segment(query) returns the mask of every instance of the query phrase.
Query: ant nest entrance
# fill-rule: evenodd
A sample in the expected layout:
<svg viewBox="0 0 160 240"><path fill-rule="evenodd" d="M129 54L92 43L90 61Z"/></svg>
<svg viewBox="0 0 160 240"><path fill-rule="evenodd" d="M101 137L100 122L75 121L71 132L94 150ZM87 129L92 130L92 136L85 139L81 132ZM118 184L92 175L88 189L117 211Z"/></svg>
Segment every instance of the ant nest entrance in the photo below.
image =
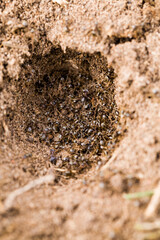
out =
<svg viewBox="0 0 160 240"><path fill-rule="evenodd" d="M80 172L91 167L91 163L100 161L103 154L107 155L109 151L118 142L117 138L116 125L118 121L118 112L114 97L114 85L113 81L115 77L113 69L108 67L106 59L98 53L91 54L78 52L68 50L64 54L60 48L56 49L54 47L48 55L44 56L34 56L23 64L21 76L16 83L17 100L17 104L14 116L11 123L13 131L13 135L24 141L30 142L30 144L38 144L47 145L51 152L50 160L52 163L68 170L68 173Z"/></svg>

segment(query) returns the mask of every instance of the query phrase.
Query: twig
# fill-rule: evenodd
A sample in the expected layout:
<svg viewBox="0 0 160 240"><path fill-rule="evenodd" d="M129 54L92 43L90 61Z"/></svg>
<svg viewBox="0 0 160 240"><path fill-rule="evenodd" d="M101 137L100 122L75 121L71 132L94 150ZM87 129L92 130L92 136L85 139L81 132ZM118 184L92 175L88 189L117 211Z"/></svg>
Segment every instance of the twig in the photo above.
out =
<svg viewBox="0 0 160 240"><path fill-rule="evenodd" d="M151 232L144 234L143 239L144 240L159 240L160 238L160 231L154 231L156 232Z"/></svg>
<svg viewBox="0 0 160 240"><path fill-rule="evenodd" d="M156 240L160 239L160 221L159 219L153 222L142 222L136 223L136 226L135 224L134 229L141 232L141 238L139 239L146 240Z"/></svg>
<svg viewBox="0 0 160 240"><path fill-rule="evenodd" d="M41 177L38 179L34 180L30 182L26 185L25 186L15 190L9 194L5 201L4 202L4 206L2 210L2 212L7 210L11 208L15 199L22 194L30 190L35 187L44 183L49 183L53 181L54 179L54 175L47 175L42 177Z"/></svg>
<svg viewBox="0 0 160 240"><path fill-rule="evenodd" d="M67 172L67 169L60 168L56 168L55 166L54 170L56 171L63 172ZM72 170L71 173L76 173L76 171L74 170Z"/></svg>
<svg viewBox="0 0 160 240"><path fill-rule="evenodd" d="M5 135L8 136L10 135L10 132L8 127L6 123L5 122L5 121L2 122L3 126L3 127L5 131Z"/></svg>
<svg viewBox="0 0 160 240"><path fill-rule="evenodd" d="M156 220L155 222L142 222L136 223L135 227L134 228L139 231L151 231L160 230L160 220Z"/></svg>
<svg viewBox="0 0 160 240"><path fill-rule="evenodd" d="M157 187L154 191L154 195L151 200L145 212L145 216L146 218L150 218L154 216L158 207L158 206L160 202L160 182L159 182Z"/></svg>
<svg viewBox="0 0 160 240"><path fill-rule="evenodd" d="M123 194L123 198L129 200L140 198L152 196L154 193L154 192L155 191L151 190L150 191L138 192L127 194Z"/></svg>
<svg viewBox="0 0 160 240"><path fill-rule="evenodd" d="M54 170L61 172L66 172L68 170L61 168L54 168Z"/></svg>
<svg viewBox="0 0 160 240"><path fill-rule="evenodd" d="M56 3L60 5L66 4L69 3L65 0L52 0L54 4L55 3Z"/></svg>

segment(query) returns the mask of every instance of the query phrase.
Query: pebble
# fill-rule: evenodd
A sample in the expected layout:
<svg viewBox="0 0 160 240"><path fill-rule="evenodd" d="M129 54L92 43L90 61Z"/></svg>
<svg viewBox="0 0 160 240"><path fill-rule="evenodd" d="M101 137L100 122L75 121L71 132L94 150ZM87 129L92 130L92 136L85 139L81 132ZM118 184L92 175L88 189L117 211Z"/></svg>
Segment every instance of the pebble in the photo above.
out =
<svg viewBox="0 0 160 240"><path fill-rule="evenodd" d="M108 235L109 239L113 240L116 239L116 235L114 231L110 231Z"/></svg>
<svg viewBox="0 0 160 240"><path fill-rule="evenodd" d="M30 127L29 126L27 130L30 134L32 132L32 128Z"/></svg>
<svg viewBox="0 0 160 240"><path fill-rule="evenodd" d="M109 155L109 150L107 146L108 140L112 138L114 131L115 122L118 118L119 112L116 107L113 96L111 96L110 90L113 91L111 84L108 89L106 82L112 79L109 74L106 80L103 72L100 79L95 80L96 75L93 79L91 75L88 79L88 74L85 70L82 74L83 66L78 69L82 73L73 74L69 70L73 70L67 68L73 65L68 62L66 65L66 70L60 76L61 72L53 69L51 73L46 74L45 72L41 80L37 80L35 87L39 95L36 101L41 100L36 108L39 110L35 117L34 122L33 121L33 113L31 117L33 124L27 131L31 133L34 131L34 139L36 139L38 134L41 143L54 148L56 153L50 151L50 162L54 164L59 164L60 160L58 156L58 163L56 156L60 155L63 151L68 153L62 154L62 166L67 168L76 170L83 163L84 167L89 166L90 168L90 162L94 160L90 156L99 154L99 156L107 149ZM29 24L24 20L22 25L26 26ZM101 164L96 158L97 165L99 168ZM104 183L100 183L100 187L104 189ZM90 59L86 59L87 65L88 65ZM32 77L36 74L37 70L34 74L31 71ZM63 64L65 65L66 59L63 59ZM89 57L84 56L84 60ZM77 62L82 63L77 58ZM109 123L109 121L113 121L113 124ZM32 27L31 32L35 31ZM69 154L69 157L63 157ZM73 166L69 166L69 161L70 163ZM35 107L33 103L33 111ZM112 70L107 70L110 71L112 74Z"/></svg>
<svg viewBox="0 0 160 240"><path fill-rule="evenodd" d="M28 25L27 21L23 20L22 23L23 26L25 27L29 26Z"/></svg>
<svg viewBox="0 0 160 240"><path fill-rule="evenodd" d="M100 142L100 145L104 145L104 141L102 139Z"/></svg>
<svg viewBox="0 0 160 240"><path fill-rule="evenodd" d="M100 182L99 185L100 188L103 189L105 188L105 183L104 182Z"/></svg>
<svg viewBox="0 0 160 240"><path fill-rule="evenodd" d="M133 202L133 203L135 207L139 207L140 205L140 201L137 200Z"/></svg>
<svg viewBox="0 0 160 240"><path fill-rule="evenodd" d="M153 94L158 94L159 93L159 89L152 89Z"/></svg>

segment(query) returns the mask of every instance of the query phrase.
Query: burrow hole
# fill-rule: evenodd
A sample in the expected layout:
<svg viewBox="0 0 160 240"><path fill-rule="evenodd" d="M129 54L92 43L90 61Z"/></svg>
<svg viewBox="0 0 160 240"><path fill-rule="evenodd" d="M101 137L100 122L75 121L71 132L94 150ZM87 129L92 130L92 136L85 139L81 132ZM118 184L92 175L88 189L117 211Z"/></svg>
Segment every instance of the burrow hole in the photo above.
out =
<svg viewBox="0 0 160 240"><path fill-rule="evenodd" d="M119 116L114 97L114 81L115 75L113 69L108 67L106 59L99 53L90 54L73 51L68 49L65 54L60 48L53 48L50 53L44 56L38 55L34 55L23 64L21 74L19 79L16 83L16 108L14 111L14 115L10 123L12 131L12 135L21 141L25 141L34 144L47 145L51 152L51 162L56 165L60 161L59 167L67 169L71 172L81 172L91 166L93 162L97 162L101 160L102 155L108 155L110 150L114 148L118 140L118 134L116 130L116 126L118 122Z"/></svg>

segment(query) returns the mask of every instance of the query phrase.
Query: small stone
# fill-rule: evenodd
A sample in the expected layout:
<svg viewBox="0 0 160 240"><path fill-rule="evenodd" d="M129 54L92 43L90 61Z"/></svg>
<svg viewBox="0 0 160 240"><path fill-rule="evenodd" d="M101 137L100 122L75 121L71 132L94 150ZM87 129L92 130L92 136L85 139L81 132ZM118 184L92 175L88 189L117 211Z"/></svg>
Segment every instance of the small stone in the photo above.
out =
<svg viewBox="0 0 160 240"><path fill-rule="evenodd" d="M102 122L101 127L105 127L106 125L107 124L103 123Z"/></svg>
<svg viewBox="0 0 160 240"><path fill-rule="evenodd" d="M159 90L157 89L152 89L152 93L154 94L158 94L159 92Z"/></svg>
<svg viewBox="0 0 160 240"><path fill-rule="evenodd" d="M109 232L109 236L108 234L109 239L113 239L112 240L116 239L116 235L114 231Z"/></svg>
<svg viewBox="0 0 160 240"><path fill-rule="evenodd" d="M100 188L103 189L105 188L105 183L104 182L100 182L99 185Z"/></svg>
<svg viewBox="0 0 160 240"><path fill-rule="evenodd" d="M73 153L76 151L74 149L70 149L70 152Z"/></svg>
<svg viewBox="0 0 160 240"><path fill-rule="evenodd" d="M100 142L100 145L104 145L104 141L102 139Z"/></svg>
<svg viewBox="0 0 160 240"><path fill-rule="evenodd" d="M101 166L102 162L100 161L98 161L98 165Z"/></svg>
<svg viewBox="0 0 160 240"><path fill-rule="evenodd" d="M32 128L30 127L29 126L27 130L30 134L32 132Z"/></svg>
<svg viewBox="0 0 160 240"><path fill-rule="evenodd" d="M139 207L140 205L140 201L137 200L133 202L133 203L135 207Z"/></svg>
<svg viewBox="0 0 160 240"><path fill-rule="evenodd" d="M23 20L22 23L23 26L25 27L29 26L28 25L27 21Z"/></svg>
<svg viewBox="0 0 160 240"><path fill-rule="evenodd" d="M66 162L69 161L69 157L64 157L63 160L64 161Z"/></svg>

